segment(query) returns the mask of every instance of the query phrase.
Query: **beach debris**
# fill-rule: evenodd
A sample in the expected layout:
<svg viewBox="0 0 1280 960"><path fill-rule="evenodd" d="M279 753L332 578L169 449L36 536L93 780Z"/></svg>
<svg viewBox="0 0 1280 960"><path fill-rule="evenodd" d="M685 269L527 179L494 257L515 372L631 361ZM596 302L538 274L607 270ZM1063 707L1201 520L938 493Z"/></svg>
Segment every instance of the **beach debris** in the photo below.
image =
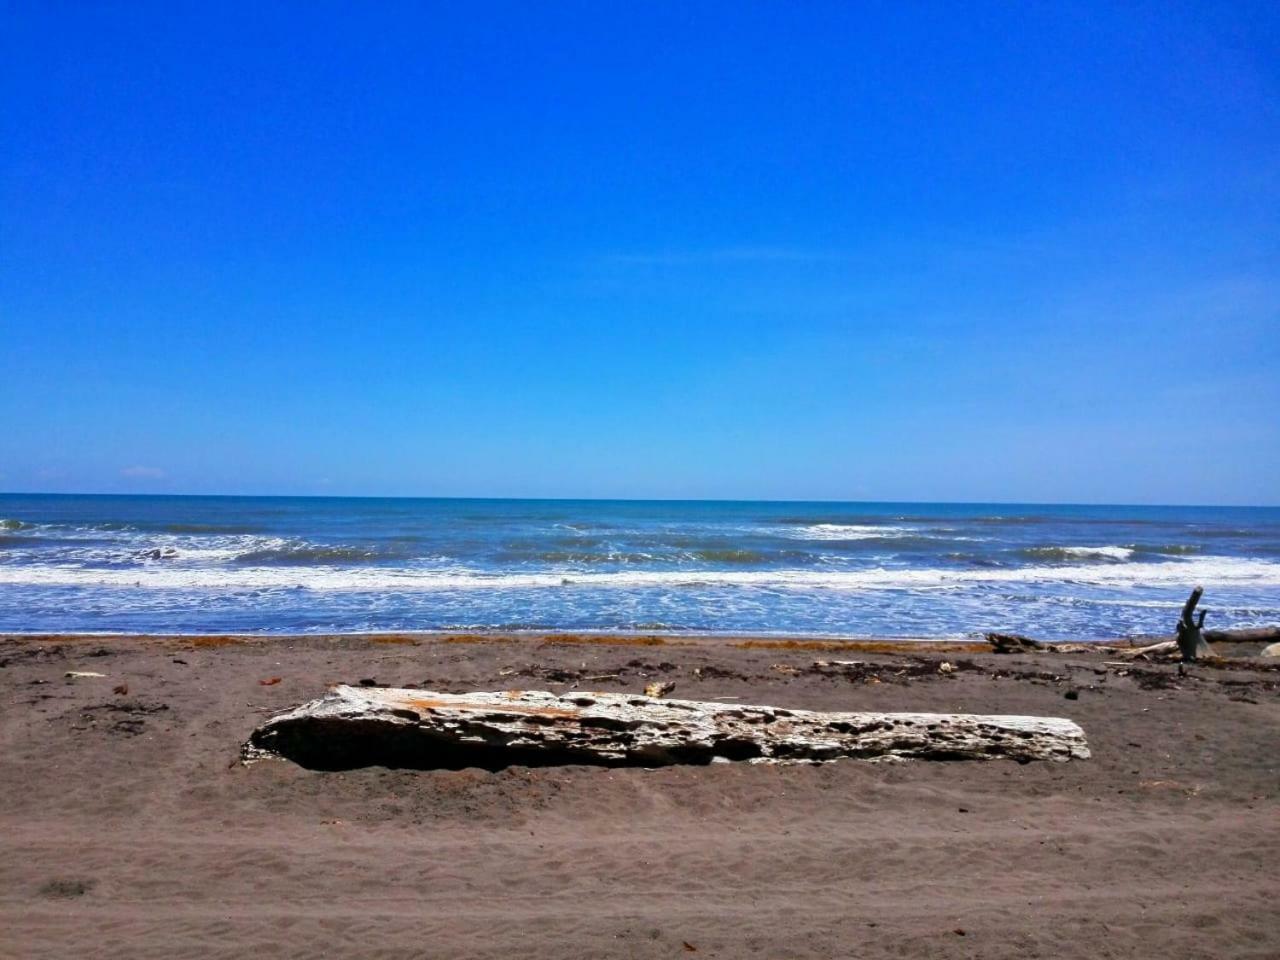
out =
<svg viewBox="0 0 1280 960"><path fill-rule="evenodd" d="M123 683L113 687L113 692L114 694L123 696L128 694L129 690L127 683Z"/></svg>
<svg viewBox="0 0 1280 960"><path fill-rule="evenodd" d="M1175 659L1179 654L1177 640L1168 640L1132 648L1115 650L1110 648L1107 653L1133 660L1141 660L1154 661Z"/></svg>
<svg viewBox="0 0 1280 960"><path fill-rule="evenodd" d="M682 941L683 949L687 952L697 952L697 947L687 941Z"/></svg>
<svg viewBox="0 0 1280 960"><path fill-rule="evenodd" d="M664 697L675 689L676 685L674 681L656 681L648 684L644 687L644 694L649 697L656 698Z"/></svg>
<svg viewBox="0 0 1280 960"><path fill-rule="evenodd" d="M80 897L90 892L96 884L96 880L66 879L55 879L45 883L38 892L45 897L63 899Z"/></svg>
<svg viewBox="0 0 1280 960"><path fill-rule="evenodd" d="M1198 620L1194 616L1196 607L1203 593L1203 588L1198 586L1192 592L1185 604L1179 618L1174 639L1161 641L1129 649L1118 649L1107 648L1107 652L1130 660L1164 661L1179 660L1184 663L1215 656L1205 639L1210 632L1202 630L1206 611L1201 611Z"/></svg>
<svg viewBox="0 0 1280 960"><path fill-rule="evenodd" d="M1280 641L1280 624L1262 627L1222 629L1209 629L1203 630L1204 639L1211 643L1227 642L1236 643L1262 642L1264 643Z"/></svg>
<svg viewBox="0 0 1280 960"><path fill-rule="evenodd" d="M1014 634L986 633L985 637L996 653L1097 653L1130 660L1165 661L1181 660L1187 662L1205 658L1219 659L1209 643L1272 643L1278 652L1269 655L1280 656L1280 625L1216 630L1204 629L1205 612L1201 610L1199 618L1194 617L1195 609L1203 593L1203 587L1196 586L1186 602L1172 638L1134 645L1134 641L1114 642L1095 641L1077 642L1044 642Z"/></svg>
<svg viewBox="0 0 1280 960"><path fill-rule="evenodd" d="M282 677L276 676L265 679L259 679L258 684L265 686L272 686L282 682Z"/></svg>
<svg viewBox="0 0 1280 960"><path fill-rule="evenodd" d="M985 638L992 646L995 653L1002 654L1038 652L1052 649L1052 645L1017 634L986 633Z"/></svg>
<svg viewBox="0 0 1280 960"><path fill-rule="evenodd" d="M1269 645L1261 650L1259 656L1267 658L1280 658L1280 643L1274 643Z"/></svg>
<svg viewBox="0 0 1280 960"><path fill-rule="evenodd" d="M621 694L516 690L452 694L429 691L337 685L320 698L270 718L256 729L241 750L245 762L268 758L289 759L307 768L334 770L376 766L422 769L502 768L512 765L543 766L569 764L654 767L672 764L708 764L717 760L761 762L820 762L838 759L995 759L1067 761L1091 756L1083 730L1065 718L958 714L821 712Z"/></svg>
<svg viewBox="0 0 1280 960"><path fill-rule="evenodd" d="M1106 645L1095 642L1057 642L1041 641L1015 634L987 633L983 635L992 648L994 653L1000 654L1055 653L1090 653L1108 649Z"/></svg>
<svg viewBox="0 0 1280 960"><path fill-rule="evenodd" d="M76 679L103 678L107 675L94 671L68 671L63 675L67 679Z"/></svg>
<svg viewBox="0 0 1280 960"><path fill-rule="evenodd" d="M944 661L939 665L938 672L944 674L950 674L954 672L956 668L953 664L947 661Z"/></svg>

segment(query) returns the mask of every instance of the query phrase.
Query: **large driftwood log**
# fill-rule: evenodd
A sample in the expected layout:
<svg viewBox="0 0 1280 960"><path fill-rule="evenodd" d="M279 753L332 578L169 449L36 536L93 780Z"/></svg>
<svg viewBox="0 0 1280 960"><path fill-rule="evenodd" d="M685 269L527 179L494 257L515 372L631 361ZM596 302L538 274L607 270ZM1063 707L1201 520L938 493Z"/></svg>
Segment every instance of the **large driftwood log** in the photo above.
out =
<svg viewBox="0 0 1280 960"><path fill-rule="evenodd" d="M1083 730L1070 719L1040 717L902 713L824 713L768 707L653 698L640 695L596 693L555 694L536 691L480 692L456 695L417 690L336 686L321 698L269 719L256 730L242 750L245 761L279 756L313 769L346 769L374 765L422 769L497 768L513 765L590 764L612 766L653 766L739 760L762 762L823 761L844 758L987 759L1005 757L1020 761L1084 759L1090 756Z"/></svg>
<svg viewBox="0 0 1280 960"><path fill-rule="evenodd" d="M1252 628L1216 629L1202 629L1202 634L1205 640L1211 643L1249 643L1253 642L1270 643L1280 641L1280 625Z"/></svg>

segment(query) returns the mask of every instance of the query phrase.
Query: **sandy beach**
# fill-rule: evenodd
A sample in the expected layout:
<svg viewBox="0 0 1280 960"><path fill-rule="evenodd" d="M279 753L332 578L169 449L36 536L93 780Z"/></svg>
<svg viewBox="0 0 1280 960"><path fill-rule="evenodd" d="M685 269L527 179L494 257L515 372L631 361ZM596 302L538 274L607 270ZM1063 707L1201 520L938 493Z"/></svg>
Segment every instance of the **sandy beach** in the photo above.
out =
<svg viewBox="0 0 1280 960"><path fill-rule="evenodd" d="M333 637L9 637L0 639L0 955L8 957L577 957L1272 957L1280 955L1280 877L1280 673L1242 646L1225 667L1111 666L1093 655L995 656L974 645L824 645L818 642L587 636L385 635ZM323 774L279 761L241 766L239 746L261 719L321 694L330 683L368 681L449 692L514 689L639 691L654 678L675 682L675 696L814 709L1010 713L1070 717L1085 727L1094 758L1073 763L941 762L678 766L653 770L562 767L445 771L365 769ZM835 670L815 663L836 658L861 662Z"/></svg>

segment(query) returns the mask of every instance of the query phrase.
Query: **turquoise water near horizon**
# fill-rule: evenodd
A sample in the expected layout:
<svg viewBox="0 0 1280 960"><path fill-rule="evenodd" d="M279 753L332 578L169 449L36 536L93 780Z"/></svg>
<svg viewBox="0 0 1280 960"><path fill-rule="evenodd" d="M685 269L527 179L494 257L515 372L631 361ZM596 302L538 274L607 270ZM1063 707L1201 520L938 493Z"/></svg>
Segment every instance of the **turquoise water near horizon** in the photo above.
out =
<svg viewBox="0 0 1280 960"><path fill-rule="evenodd" d="M141 496L0 494L0 631L331 632L461 629L584 629L854 636L956 637L987 630L1011 630L1048 638L1168 633L1191 586L1204 585L1210 627L1280 624L1280 508L807 502L519 500Z"/></svg>

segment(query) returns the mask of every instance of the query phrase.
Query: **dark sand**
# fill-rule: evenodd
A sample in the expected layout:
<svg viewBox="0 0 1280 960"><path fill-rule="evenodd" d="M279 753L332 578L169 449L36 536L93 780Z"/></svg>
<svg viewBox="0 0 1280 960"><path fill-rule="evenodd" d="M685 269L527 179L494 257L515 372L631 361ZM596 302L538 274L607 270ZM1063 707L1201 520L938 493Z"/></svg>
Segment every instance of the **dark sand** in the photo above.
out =
<svg viewBox="0 0 1280 960"><path fill-rule="evenodd" d="M503 957L928 957L933 958L1280 957L1280 673L1243 660L1228 669L1140 666L1125 675L1089 655L1012 657L953 651L917 655L735 647L728 641L628 645L584 643L347 637L219 642L156 638L0 638L0 951L4 957ZM278 761L240 767L239 745L262 717L321 694L326 683L363 679L451 691L511 688L637 690L654 677L676 681L678 698L719 697L808 709L957 711L1068 716L1086 728L1095 759L1070 764L841 762L822 766L723 765L652 770L585 768L317 773ZM814 660L835 657L870 662L839 677L815 672ZM104 679L65 680L68 670L102 671Z"/></svg>

